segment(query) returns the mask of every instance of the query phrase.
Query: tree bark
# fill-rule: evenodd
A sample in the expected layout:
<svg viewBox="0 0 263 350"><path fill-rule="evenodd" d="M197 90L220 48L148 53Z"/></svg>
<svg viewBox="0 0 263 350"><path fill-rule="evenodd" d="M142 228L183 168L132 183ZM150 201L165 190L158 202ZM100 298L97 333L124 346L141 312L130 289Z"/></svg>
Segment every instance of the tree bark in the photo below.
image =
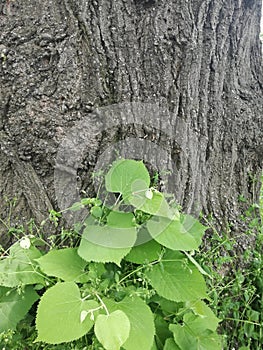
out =
<svg viewBox="0 0 263 350"><path fill-rule="evenodd" d="M258 201L262 168L263 140L262 118L263 112L261 43L259 39L261 8L261 0L91 0L66 0L48 1L0 0L1 102L0 137L0 188L1 198L17 199L17 204L11 212L14 223L24 222L32 216L38 224L47 217L49 209L70 205L80 190L92 191L90 174L109 149L117 145L122 155L142 158L159 171L168 170L167 186L186 212L197 213L202 210L205 215L213 214L218 228L225 229L229 223L240 230L240 215L246 207ZM9 209L5 200L1 200L0 207L1 218L5 222ZM242 249L246 249L251 240L242 236L238 241ZM80 139L76 142L66 134L79 131ZM2 243L6 242L6 228L2 225ZM68 185L61 189L56 183L56 178ZM73 198L70 186L76 187L76 192ZM81 151L74 160L73 156L80 147ZM125 146L125 140L131 138L138 141L128 142ZM238 201L241 195L247 201ZM65 150L70 148L70 156ZM74 171L65 171L65 167Z"/></svg>

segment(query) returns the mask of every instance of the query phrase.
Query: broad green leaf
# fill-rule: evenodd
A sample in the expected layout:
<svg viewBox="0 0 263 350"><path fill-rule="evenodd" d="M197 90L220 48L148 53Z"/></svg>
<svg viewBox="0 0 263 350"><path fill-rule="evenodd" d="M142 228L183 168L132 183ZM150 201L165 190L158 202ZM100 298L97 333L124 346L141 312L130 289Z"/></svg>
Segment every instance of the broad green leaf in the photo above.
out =
<svg viewBox="0 0 263 350"><path fill-rule="evenodd" d="M18 322L23 319L26 314L30 309L34 302L40 298L33 288L33 286L26 286L20 294L15 290L10 289L5 287L0 287L0 333L9 329L15 329Z"/></svg>
<svg viewBox="0 0 263 350"><path fill-rule="evenodd" d="M186 307L191 309L196 314L194 315L190 314L186 314L184 319L185 323L190 324L191 324L191 328L195 328L195 331L198 332L205 331L203 330L209 329L213 331L217 331L216 330L220 321L215 315L208 305L206 305L204 301L198 300L199 301L186 302ZM198 317L194 316L197 315Z"/></svg>
<svg viewBox="0 0 263 350"><path fill-rule="evenodd" d="M173 218L176 211L169 207L169 205L166 200L163 194L153 189L151 199L148 195L148 189L142 189L142 186L139 181L135 181L132 187L132 193L128 200L129 203L138 209L144 212L148 213L152 215L156 215L164 217Z"/></svg>
<svg viewBox="0 0 263 350"><path fill-rule="evenodd" d="M140 349L147 350L151 350L153 343L155 331L154 322L154 318L152 313L150 309L143 300L138 297L133 296L124 298L121 302L115 302L109 299L105 299L103 300L107 307L110 312L117 310L123 311L129 319L130 323L130 334L127 340L123 345L122 348L126 350L136 350Z"/></svg>
<svg viewBox="0 0 263 350"><path fill-rule="evenodd" d="M120 348L125 342L128 339L130 331L130 323L129 319L124 312L120 310L116 310L108 315L98 315L96 320L94 329L96 337L106 350L119 350Z"/></svg>
<svg viewBox="0 0 263 350"><path fill-rule="evenodd" d="M172 324L169 328L173 332L175 343L179 346L181 350L190 350L188 349L195 350L222 350L222 346L221 341L219 335L214 332L207 330L201 333L196 333L192 328L187 325L176 325Z"/></svg>
<svg viewBox="0 0 263 350"><path fill-rule="evenodd" d="M145 182L147 189L150 184L150 177L148 172L145 166L142 161L128 160L122 159L114 162L105 177L106 188L108 192L114 192L121 193L124 199L130 196L132 192L132 185L134 181L141 180Z"/></svg>
<svg viewBox="0 0 263 350"><path fill-rule="evenodd" d="M206 229L203 225L200 224L197 220L192 217L188 215L181 215L179 218L172 220L163 217L159 217L154 219L149 220L147 224L147 228L152 236L156 241L170 249L175 250L183 250L187 251L194 250L198 249L202 241L202 237Z"/></svg>
<svg viewBox="0 0 263 350"><path fill-rule="evenodd" d="M91 329L93 325L93 314L98 312L93 309L98 308L98 302L91 300L82 300L78 286L73 282L62 282L64 283L59 283L47 290L42 297L38 307L36 321L36 326L38 333L38 337L36 341L43 341L51 344L55 344L72 341L81 337ZM87 312L83 320L83 311Z"/></svg>
<svg viewBox="0 0 263 350"><path fill-rule="evenodd" d="M134 217L133 213L129 213L118 211L111 211L107 217L107 222L108 226L118 228L130 228L135 227Z"/></svg>
<svg viewBox="0 0 263 350"><path fill-rule="evenodd" d="M169 300L176 301L176 302L194 300L207 297L206 292L206 285L203 277L194 265L181 253L174 251L168 251L164 256L160 263L153 265L152 268L145 273L151 284L160 295Z"/></svg>
<svg viewBox="0 0 263 350"><path fill-rule="evenodd" d="M115 227L107 225L103 226L93 225L88 225L85 229L83 233L82 238L102 247L113 248L131 248L134 244L136 240L137 236L136 226L126 227Z"/></svg>
<svg viewBox="0 0 263 350"><path fill-rule="evenodd" d="M79 246L78 251L79 256L89 262L100 262L104 263L108 262L112 262L120 266L121 260L128 254L131 249L132 248L116 248L104 247L100 245L97 245L87 240L86 240L85 236L83 236Z"/></svg>
<svg viewBox="0 0 263 350"><path fill-rule="evenodd" d="M180 350L182 349L178 347L175 342L173 338L168 338L165 343L163 350Z"/></svg>
<svg viewBox="0 0 263 350"><path fill-rule="evenodd" d="M152 240L150 241L140 245L134 246L130 252L125 258L126 261L132 262L137 264L141 264L151 262L159 259L160 256L162 251L162 248L156 241Z"/></svg>
<svg viewBox="0 0 263 350"><path fill-rule="evenodd" d="M118 228L107 225L103 226L88 225L85 229L83 233L79 248L78 249L78 253L81 257L87 261L102 262L113 262L119 265L121 261L130 251L136 240L137 233L135 227Z"/></svg>
<svg viewBox="0 0 263 350"><path fill-rule="evenodd" d="M18 241L10 248L10 252L8 257L2 258L0 261L0 285L8 287L15 287L20 285L35 284L44 284L44 279L37 266L34 260L41 257L41 252L36 248L32 245L27 249L22 248Z"/></svg>
<svg viewBox="0 0 263 350"><path fill-rule="evenodd" d="M56 250L52 250L45 255L38 259L36 259L42 271L49 276L54 276L62 279L65 281L85 282L88 280L87 275L85 272L85 267L88 263L80 257L77 252L77 248L66 248L64 249Z"/></svg>

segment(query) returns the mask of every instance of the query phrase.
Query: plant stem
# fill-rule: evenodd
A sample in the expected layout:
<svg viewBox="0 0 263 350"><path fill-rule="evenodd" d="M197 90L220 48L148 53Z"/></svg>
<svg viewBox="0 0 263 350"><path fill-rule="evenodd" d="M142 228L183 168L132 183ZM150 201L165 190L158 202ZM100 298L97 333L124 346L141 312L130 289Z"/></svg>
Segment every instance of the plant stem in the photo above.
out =
<svg viewBox="0 0 263 350"><path fill-rule="evenodd" d="M96 296L100 302L102 306L105 310L108 317L110 315L108 310L106 306L100 296L96 293L95 294Z"/></svg>

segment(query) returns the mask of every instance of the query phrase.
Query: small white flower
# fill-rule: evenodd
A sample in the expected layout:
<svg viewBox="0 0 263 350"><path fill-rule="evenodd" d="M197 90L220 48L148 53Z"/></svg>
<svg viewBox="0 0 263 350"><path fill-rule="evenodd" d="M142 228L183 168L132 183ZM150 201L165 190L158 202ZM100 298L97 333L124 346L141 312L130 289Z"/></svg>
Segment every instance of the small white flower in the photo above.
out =
<svg viewBox="0 0 263 350"><path fill-rule="evenodd" d="M86 318L88 314L88 312L84 310L82 312L81 310L80 318L80 322L83 323Z"/></svg>
<svg viewBox="0 0 263 350"><path fill-rule="evenodd" d="M152 199L153 197L153 193L151 189L147 189L145 193L145 197L148 199Z"/></svg>
<svg viewBox="0 0 263 350"><path fill-rule="evenodd" d="M27 237L25 237L21 239L20 243L20 247L24 249L29 249L31 245L30 239Z"/></svg>

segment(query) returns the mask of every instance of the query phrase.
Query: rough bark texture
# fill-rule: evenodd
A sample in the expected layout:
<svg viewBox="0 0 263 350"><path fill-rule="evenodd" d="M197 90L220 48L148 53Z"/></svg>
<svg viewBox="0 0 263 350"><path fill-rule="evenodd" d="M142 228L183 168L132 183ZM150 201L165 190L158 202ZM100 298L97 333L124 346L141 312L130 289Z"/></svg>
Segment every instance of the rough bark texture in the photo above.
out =
<svg viewBox="0 0 263 350"><path fill-rule="evenodd" d="M261 47L259 37L260 27L261 0L82 0L78 1L68 0L47 1L0 0L0 33L1 73L0 96L1 108L0 131L0 198L18 198L17 204L12 213L13 220L24 221L33 216L38 223L45 219L50 208L57 208L54 186L54 169L57 149L63 138L76 121L84 120L90 122L90 128L86 128L89 141L83 161L77 170L81 187L86 190L90 185L88 174L92 171L101 152L117 140L123 140L128 136L162 145L166 150L170 150L170 156L161 160L173 174L169 189L175 193L177 201L189 212L202 209L205 214L211 213L216 219L219 227L223 227L228 222L236 223L244 205L238 201L238 196L243 195L247 200L246 206L258 200L262 167L263 139L262 119L263 111ZM156 119L149 123L146 116L137 121L138 103L154 103L159 109ZM94 108L123 102L135 102L134 107L137 111L132 119L133 105L127 110L116 107L119 111L111 114L95 113ZM3 199L0 203L1 219L6 220L8 207ZM240 238L240 243L245 250L247 242ZM157 155L147 154L149 163Z"/></svg>

